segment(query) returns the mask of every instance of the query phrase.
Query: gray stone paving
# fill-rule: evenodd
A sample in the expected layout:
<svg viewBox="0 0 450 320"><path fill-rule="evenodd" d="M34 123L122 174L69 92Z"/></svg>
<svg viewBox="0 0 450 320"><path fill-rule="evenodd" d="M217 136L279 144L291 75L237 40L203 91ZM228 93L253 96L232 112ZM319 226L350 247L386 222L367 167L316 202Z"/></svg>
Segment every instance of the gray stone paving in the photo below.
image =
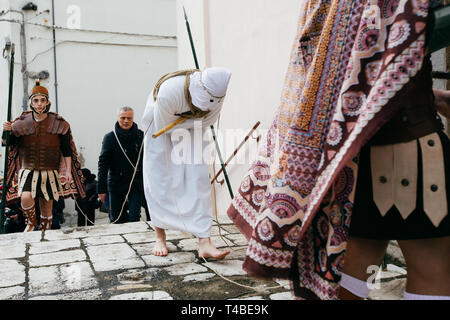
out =
<svg viewBox="0 0 450 320"><path fill-rule="evenodd" d="M198 240L189 234L176 231L167 231L169 253L167 257L156 257L151 254L155 238L155 233L150 222L143 221L112 226L105 217L96 218L96 226L70 228L63 225L62 229L43 232L19 233L0 236L0 300L44 300L48 299L89 300L138 300L143 299L156 300L189 299L293 300L288 281L263 281L251 278L242 269L242 264L245 254L247 242L234 225L226 218L221 221L220 230L215 222L212 231L212 240L216 246L223 248L229 246L231 253L222 261L205 261L197 257L197 248ZM400 299L405 283L405 271L401 254L394 242L389 249L392 263L388 265L388 269L377 278L380 285L372 291L369 299Z"/></svg>

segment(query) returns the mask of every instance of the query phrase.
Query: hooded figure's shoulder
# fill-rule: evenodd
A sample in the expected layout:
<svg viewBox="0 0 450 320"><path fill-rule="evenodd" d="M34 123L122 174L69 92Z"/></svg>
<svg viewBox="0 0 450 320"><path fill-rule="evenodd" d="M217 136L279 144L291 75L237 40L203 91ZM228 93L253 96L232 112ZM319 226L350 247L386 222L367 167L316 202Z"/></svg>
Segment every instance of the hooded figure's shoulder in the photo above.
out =
<svg viewBox="0 0 450 320"><path fill-rule="evenodd" d="M180 94L184 94L184 89L186 77L185 75L180 75L168 79L163 82L160 87L157 95L157 99L162 98L170 98L172 97Z"/></svg>

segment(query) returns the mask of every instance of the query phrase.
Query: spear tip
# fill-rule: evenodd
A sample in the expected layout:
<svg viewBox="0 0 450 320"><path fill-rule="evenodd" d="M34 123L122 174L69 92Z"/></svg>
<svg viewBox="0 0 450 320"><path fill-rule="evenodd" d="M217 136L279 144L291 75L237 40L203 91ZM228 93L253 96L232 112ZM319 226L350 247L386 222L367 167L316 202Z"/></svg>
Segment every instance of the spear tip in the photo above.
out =
<svg viewBox="0 0 450 320"><path fill-rule="evenodd" d="M186 21L188 21L188 19L186 11L184 6L183 5L184 16Z"/></svg>

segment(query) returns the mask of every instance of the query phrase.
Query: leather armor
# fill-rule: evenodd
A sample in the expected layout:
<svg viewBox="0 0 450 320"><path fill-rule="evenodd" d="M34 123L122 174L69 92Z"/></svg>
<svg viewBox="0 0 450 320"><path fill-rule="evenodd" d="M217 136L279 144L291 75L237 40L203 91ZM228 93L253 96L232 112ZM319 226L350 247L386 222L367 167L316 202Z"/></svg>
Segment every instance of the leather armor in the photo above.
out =
<svg viewBox="0 0 450 320"><path fill-rule="evenodd" d="M61 157L61 143L59 135L66 134L71 126L61 117L53 113L48 114L47 118L40 122L33 120L32 113L29 112L24 114L15 121L12 126L12 132L17 137L21 137L19 144L19 161L21 169L48 170L58 170Z"/></svg>

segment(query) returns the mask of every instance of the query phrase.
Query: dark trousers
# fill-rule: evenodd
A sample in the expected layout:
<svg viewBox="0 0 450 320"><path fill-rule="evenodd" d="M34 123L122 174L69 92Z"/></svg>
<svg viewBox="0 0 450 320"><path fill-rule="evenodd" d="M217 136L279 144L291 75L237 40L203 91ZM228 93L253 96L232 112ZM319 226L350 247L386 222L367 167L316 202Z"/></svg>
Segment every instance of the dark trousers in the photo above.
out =
<svg viewBox="0 0 450 320"><path fill-rule="evenodd" d="M77 210L76 210L78 213L77 226L86 226L84 225L90 226L94 224L95 222L95 208L89 208L85 206L80 206L85 214L89 220L87 220L83 214ZM87 225L86 223L87 221Z"/></svg>
<svg viewBox="0 0 450 320"><path fill-rule="evenodd" d="M143 192L135 192L131 191L125 204L122 209L122 206L125 200L126 193L110 192L109 195L110 207L109 214L110 222L120 223L140 221L141 213L141 208L143 201ZM119 219L118 218L121 211L122 210L122 212Z"/></svg>

